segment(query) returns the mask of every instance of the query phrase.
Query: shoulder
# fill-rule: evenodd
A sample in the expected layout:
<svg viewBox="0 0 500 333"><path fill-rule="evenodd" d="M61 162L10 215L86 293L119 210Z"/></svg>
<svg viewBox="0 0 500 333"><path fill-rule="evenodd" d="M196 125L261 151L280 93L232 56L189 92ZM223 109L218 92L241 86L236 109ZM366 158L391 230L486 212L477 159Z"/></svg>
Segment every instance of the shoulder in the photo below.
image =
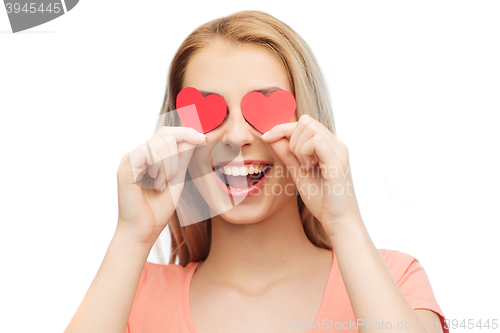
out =
<svg viewBox="0 0 500 333"><path fill-rule="evenodd" d="M378 249L378 250L385 262L395 263L403 261L412 261L417 259L411 255L397 250L389 249Z"/></svg>
<svg viewBox="0 0 500 333"><path fill-rule="evenodd" d="M180 297L180 293L184 286L187 277L195 264L194 262L190 263L184 267L177 264L170 264L166 265L153 263L147 261L144 266L139 282L137 290L137 297L145 296L145 297L149 298L157 296L160 297L170 293L171 297L175 294Z"/></svg>
<svg viewBox="0 0 500 333"><path fill-rule="evenodd" d="M143 269L136 291L134 302L134 308L136 313L141 309L148 309L152 303L161 308L167 308L171 306L177 306L182 301L187 277L193 267L197 263L190 263L185 267L175 264L171 264L165 265L146 262Z"/></svg>
<svg viewBox="0 0 500 333"><path fill-rule="evenodd" d="M192 262L184 267L180 265L174 264L163 265L150 262L146 262L143 269L136 291L128 323L131 332L156 332L167 323L173 327L178 327L183 321L183 312L186 295L185 291L186 287L187 278L192 272L194 267L197 263Z"/></svg>
<svg viewBox="0 0 500 333"><path fill-rule="evenodd" d="M395 250L379 249L379 252L391 273L398 286L406 299L415 310L429 310L438 314L440 318L442 327L444 327L444 313L438 304L430 281L424 268L416 258L406 253ZM436 317L429 314L425 314L426 318L430 319ZM449 332L446 328L443 332Z"/></svg>
<svg viewBox="0 0 500 333"><path fill-rule="evenodd" d="M147 261L145 264L143 272L146 276L145 277L151 280L155 280L162 279L166 277L173 279L182 279L188 272L194 263L190 263L184 267L180 265L176 264L170 264L166 265L154 263Z"/></svg>
<svg viewBox="0 0 500 333"><path fill-rule="evenodd" d="M158 264L147 261L144 266L140 281L140 284L152 284L167 283L171 285L182 282L186 278L190 271L196 263L192 262L184 267L180 265L176 264L167 264L169 265Z"/></svg>
<svg viewBox="0 0 500 333"><path fill-rule="evenodd" d="M397 250L385 249L378 249L379 252L387 267L393 276L398 283L411 266L420 265L417 259L411 255Z"/></svg>

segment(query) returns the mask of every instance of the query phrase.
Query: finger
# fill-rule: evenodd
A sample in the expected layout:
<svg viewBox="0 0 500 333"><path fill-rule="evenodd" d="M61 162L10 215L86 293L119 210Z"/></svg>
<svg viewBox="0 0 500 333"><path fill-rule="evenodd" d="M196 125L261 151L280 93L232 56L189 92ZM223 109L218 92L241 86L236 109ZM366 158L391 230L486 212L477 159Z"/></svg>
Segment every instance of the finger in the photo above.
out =
<svg viewBox="0 0 500 333"><path fill-rule="evenodd" d="M169 151L166 147L167 144L172 143L176 144L176 141L174 137L170 135L164 135L166 136L154 137L154 136L146 142L146 145L150 147L150 151L152 151L155 158L153 161L153 165L148 168L148 173L152 178L156 178L159 172L162 167L161 160L166 157Z"/></svg>
<svg viewBox="0 0 500 333"><path fill-rule="evenodd" d="M335 163L338 158L333 148L329 145L324 143L324 139L319 135L315 135L308 141L303 145L300 151L300 155L305 159L306 159L310 162L309 166L312 166L315 161L314 159L315 155L318 157L318 161L326 165L335 165Z"/></svg>
<svg viewBox="0 0 500 333"><path fill-rule="evenodd" d="M271 130L265 133L260 137L266 142L273 142L278 140L282 138L286 138L289 139L292 134L292 132L297 125L297 122L293 122L289 123L285 123L274 126Z"/></svg>
<svg viewBox="0 0 500 333"><path fill-rule="evenodd" d="M287 138L283 138L279 140L269 144L279 158L287 168L291 174L295 182L296 180L301 168L300 162L294 154L289 148L289 142Z"/></svg>
<svg viewBox="0 0 500 333"><path fill-rule="evenodd" d="M311 122L315 121L313 118L307 115L302 115L297 123L296 127L292 132L290 139L290 150L298 156L298 151L303 143L310 139L313 134L311 134L304 136L304 132L308 129ZM305 161L301 161L303 163ZM300 156L299 159L300 160Z"/></svg>
<svg viewBox="0 0 500 333"><path fill-rule="evenodd" d="M195 146L186 142L180 142L177 147L179 154L179 167L178 178L179 176L181 181L185 178L186 172L192 156L194 152Z"/></svg>
<svg viewBox="0 0 500 333"><path fill-rule="evenodd" d="M161 192L163 188L168 186L168 181L170 178L170 167L168 159L162 158L159 163L160 167L158 173L158 174L154 182L154 187L157 192ZM162 152L162 155L167 155L171 152L170 151L169 145L166 145L161 148Z"/></svg>
<svg viewBox="0 0 500 333"><path fill-rule="evenodd" d="M202 144L206 142L206 136L192 128L188 127L167 126L163 126L151 137L150 141L163 136L168 135L172 135L176 140L178 142L186 141L192 144Z"/></svg>
<svg viewBox="0 0 500 333"><path fill-rule="evenodd" d="M334 144L331 144L330 138L334 135L325 128L322 124L316 121L312 121L307 123L298 139L295 147L291 148L298 157L301 162L303 163L303 167L308 170L314 165L318 163L318 160L315 154L311 156L301 154L301 151L304 144L309 141L316 136L318 136L322 139L316 139L321 141L321 145L327 145L331 148ZM326 132L326 135L323 133Z"/></svg>
<svg viewBox="0 0 500 333"><path fill-rule="evenodd" d="M313 136L312 138L311 138L301 146L297 154L300 156L300 160L304 161L306 170L309 170L316 162L315 156L316 150L316 144L318 139ZM320 145L322 144L321 142Z"/></svg>
<svg viewBox="0 0 500 333"><path fill-rule="evenodd" d="M143 171L147 168L153 164L151 157L147 148L146 144L142 143L137 148L132 151L128 153L130 158L130 164L134 181L136 183L141 181L143 177Z"/></svg>
<svg viewBox="0 0 500 333"><path fill-rule="evenodd" d="M158 150L158 154L160 155L161 159L160 163L161 167L154 183L155 189L160 190L165 184L165 187L168 186L168 182L177 174L179 167L179 158L177 148L177 143L175 137L168 135L162 138L162 144Z"/></svg>
<svg viewBox="0 0 500 333"><path fill-rule="evenodd" d="M156 178L159 171L159 169L161 165L161 158L157 151L151 148L151 147L148 140L146 144L150 157L152 164L152 165L147 168L148 175L152 178L154 179Z"/></svg>
<svg viewBox="0 0 500 333"><path fill-rule="evenodd" d="M187 170L191 157L193 154L195 146L185 142L177 144L178 158L179 163L178 170L176 174L172 174L170 178L167 178L167 187L169 191L178 191L183 188L185 180ZM183 185L180 187L174 185Z"/></svg>

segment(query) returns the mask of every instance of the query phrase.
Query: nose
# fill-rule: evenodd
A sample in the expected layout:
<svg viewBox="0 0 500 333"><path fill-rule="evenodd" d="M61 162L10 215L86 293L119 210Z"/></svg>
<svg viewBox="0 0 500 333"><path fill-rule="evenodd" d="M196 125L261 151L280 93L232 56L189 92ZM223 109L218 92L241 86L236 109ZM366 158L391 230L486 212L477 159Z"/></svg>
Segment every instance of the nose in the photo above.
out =
<svg viewBox="0 0 500 333"><path fill-rule="evenodd" d="M222 139L223 142L229 142L238 145L242 151L246 146L251 145L255 141L255 137L252 133L254 130L248 122L247 123L242 114L240 106L235 106L229 107L228 105L228 116Z"/></svg>

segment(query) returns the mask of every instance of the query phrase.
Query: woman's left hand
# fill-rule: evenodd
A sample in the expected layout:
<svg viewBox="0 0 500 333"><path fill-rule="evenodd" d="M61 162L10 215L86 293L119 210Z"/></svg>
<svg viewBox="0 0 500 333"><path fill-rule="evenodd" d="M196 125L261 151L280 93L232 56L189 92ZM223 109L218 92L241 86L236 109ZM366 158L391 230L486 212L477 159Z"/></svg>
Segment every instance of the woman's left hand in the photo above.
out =
<svg viewBox="0 0 500 333"><path fill-rule="evenodd" d="M330 238L337 232L353 217L360 218L359 207L355 196L351 174L347 147L327 128L309 115L302 115L298 122L279 124L272 128L262 140L270 144L274 151L286 166L291 175L304 203L310 211L322 224L327 234ZM305 169L300 168L305 165Z"/></svg>

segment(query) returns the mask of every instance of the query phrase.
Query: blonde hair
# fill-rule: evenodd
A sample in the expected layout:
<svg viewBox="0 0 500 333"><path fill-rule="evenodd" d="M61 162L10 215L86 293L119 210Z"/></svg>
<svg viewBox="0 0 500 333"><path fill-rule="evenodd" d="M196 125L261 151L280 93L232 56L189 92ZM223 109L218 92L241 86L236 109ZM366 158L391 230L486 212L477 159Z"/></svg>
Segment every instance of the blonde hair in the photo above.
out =
<svg viewBox="0 0 500 333"><path fill-rule="evenodd" d="M286 24L266 13L258 11L241 11L228 16L216 19L201 25L186 38L176 53L170 66L166 90L158 122L155 131L162 126L177 126L182 125L175 113L170 111L175 110L175 99L181 89L187 65L190 59L197 51L221 39L230 43L248 43L265 47L274 52L279 58L288 74L288 78L297 104L297 118L306 113L317 120L336 135L335 125L326 85L319 66L311 50L302 38ZM211 234L211 219L181 227L176 212L168 225L171 236L171 251L169 263L174 264L177 260L180 265L185 266L190 262L202 261L206 259L210 250ZM305 232L309 240L316 246L331 250L332 246L321 224L310 212L304 204L301 197L297 195L299 211ZM159 241L155 243L160 263L166 264Z"/></svg>

